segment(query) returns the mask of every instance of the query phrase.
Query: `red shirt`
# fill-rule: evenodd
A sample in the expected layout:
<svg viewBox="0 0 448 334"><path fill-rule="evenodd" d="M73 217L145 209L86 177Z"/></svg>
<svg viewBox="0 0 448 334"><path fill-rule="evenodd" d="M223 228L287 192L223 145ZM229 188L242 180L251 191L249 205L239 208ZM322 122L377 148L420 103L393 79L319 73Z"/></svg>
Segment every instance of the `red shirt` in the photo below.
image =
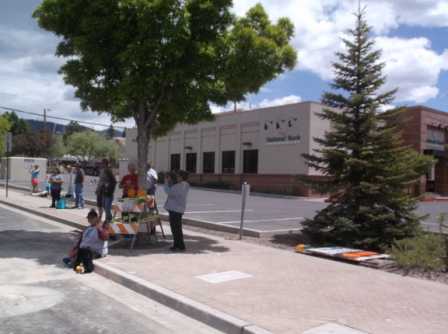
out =
<svg viewBox="0 0 448 334"><path fill-rule="evenodd" d="M135 191L137 191L138 187L138 174L136 173L134 174L128 174L124 176L120 182L120 184L133 184L135 187ZM123 194L126 194L126 196L129 189L124 188L123 190Z"/></svg>

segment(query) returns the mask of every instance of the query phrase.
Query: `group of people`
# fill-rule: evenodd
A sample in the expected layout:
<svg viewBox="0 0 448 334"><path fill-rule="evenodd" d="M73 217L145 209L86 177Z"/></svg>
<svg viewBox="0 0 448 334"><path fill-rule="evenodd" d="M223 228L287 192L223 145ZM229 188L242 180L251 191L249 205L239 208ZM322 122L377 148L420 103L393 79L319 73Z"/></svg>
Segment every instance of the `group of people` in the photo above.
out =
<svg viewBox="0 0 448 334"><path fill-rule="evenodd" d="M87 216L89 224L80 235L77 245L68 249L67 253L68 257L63 261L72 267L80 248L89 247L92 253L94 258L104 257L107 253L109 236L107 232L107 223L111 221L110 207L112 202L116 181L114 176L110 169L106 168L107 164L106 158L102 161L103 167L99 175L98 186L96 191L99 214L92 209ZM182 224L182 217L186 208L186 202L190 185L186 182L189 173L182 170L176 173L176 184L173 183L169 174L165 174L164 179L164 189L168 197L163 207L169 212L169 220L173 238L173 245L169 249L175 252L185 251L185 245L183 237ZM138 175L134 164L128 164L128 172L121 180L118 187L122 190L122 198L129 197L128 192L131 189L138 190ZM158 179L157 174L149 162L147 168L147 195L155 195ZM106 217L105 223L101 223L101 215L104 210Z"/></svg>
<svg viewBox="0 0 448 334"><path fill-rule="evenodd" d="M31 181L33 188L31 195L36 196L47 197L51 195L52 200L50 208L55 208L58 200L60 200L60 196L64 179L62 174L60 174L59 168L54 168L51 175L46 175L45 184L45 190L39 191L38 187L39 179L39 174L40 170L38 165L30 166Z"/></svg>
<svg viewBox="0 0 448 334"><path fill-rule="evenodd" d="M164 177L164 190L168 197L163 207L168 211L169 216L169 220L173 238L173 246L169 248L172 251L184 251L185 247L182 228L182 217L186 209L186 200L190 186L186 181L188 178L188 172L182 170L176 173L176 183L174 185L168 172ZM122 198L127 198L129 189L138 189L138 175L136 172L135 164L128 164L128 171L129 173L122 178L119 184L119 188L123 190ZM151 163L148 163L146 172L147 180L147 195L155 195L157 188L158 178L157 173L152 167Z"/></svg>

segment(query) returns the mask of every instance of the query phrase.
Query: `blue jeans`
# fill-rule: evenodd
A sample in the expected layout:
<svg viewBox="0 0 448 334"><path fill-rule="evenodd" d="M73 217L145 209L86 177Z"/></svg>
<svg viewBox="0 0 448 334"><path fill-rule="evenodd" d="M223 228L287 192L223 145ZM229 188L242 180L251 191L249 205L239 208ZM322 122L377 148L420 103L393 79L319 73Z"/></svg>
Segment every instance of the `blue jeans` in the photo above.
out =
<svg viewBox="0 0 448 334"><path fill-rule="evenodd" d="M76 198L75 205L77 207L84 207L84 200L83 187L80 183L76 183L75 186L75 194Z"/></svg>
<svg viewBox="0 0 448 334"><path fill-rule="evenodd" d="M103 208L105 213L106 220L107 222L111 222L112 220L112 216L111 209L114 196L103 196L102 201Z"/></svg>

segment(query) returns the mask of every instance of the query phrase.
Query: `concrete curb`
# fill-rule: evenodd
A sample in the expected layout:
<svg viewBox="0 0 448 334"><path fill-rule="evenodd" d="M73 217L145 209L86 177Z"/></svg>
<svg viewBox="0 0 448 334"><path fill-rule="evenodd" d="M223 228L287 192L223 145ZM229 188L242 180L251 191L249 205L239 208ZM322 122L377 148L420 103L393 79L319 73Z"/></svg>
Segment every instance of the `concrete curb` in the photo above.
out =
<svg viewBox="0 0 448 334"><path fill-rule="evenodd" d="M272 333L238 318L227 314L181 295L127 273L96 260L94 262L96 268L94 272L157 302L175 310L189 317L204 323L211 327L226 333L245 334L253 333L254 334L267 334Z"/></svg>
<svg viewBox="0 0 448 334"><path fill-rule="evenodd" d="M96 268L94 272L100 275L155 301L182 313L187 316L204 323L211 327L226 333L245 334L274 334L257 326L200 303L181 295L132 275L110 266L95 259L94 263ZM0 199L1 204L34 214L38 216L83 230L87 226L67 219L33 209L14 203ZM109 248L116 244L122 242L122 238L117 238L116 241L109 243Z"/></svg>
<svg viewBox="0 0 448 334"><path fill-rule="evenodd" d="M36 210L17 204L6 201L0 199L0 204L1 204L13 207L36 215L47 219L51 219L51 220L83 230L87 225L85 225L75 222L70 221L66 219L47 213Z"/></svg>
<svg viewBox="0 0 448 334"><path fill-rule="evenodd" d="M196 220L195 219L183 218L182 220L182 224L187 225L223 232L231 233L235 234L239 234L240 228L232 226L218 224L206 221ZM276 230L262 231L244 228L243 229L243 235L246 236L259 238L262 237L266 237L278 234L284 234L299 233L301 230L301 228ZM29 188L20 186L12 185L8 185L8 188L25 191L29 191ZM169 221L169 218L167 214L160 213L159 215L161 220L165 221ZM90 200L85 199L85 203L92 206L96 206L96 201ZM202 190L212 190L205 188L199 188ZM57 217L51 218L57 220Z"/></svg>

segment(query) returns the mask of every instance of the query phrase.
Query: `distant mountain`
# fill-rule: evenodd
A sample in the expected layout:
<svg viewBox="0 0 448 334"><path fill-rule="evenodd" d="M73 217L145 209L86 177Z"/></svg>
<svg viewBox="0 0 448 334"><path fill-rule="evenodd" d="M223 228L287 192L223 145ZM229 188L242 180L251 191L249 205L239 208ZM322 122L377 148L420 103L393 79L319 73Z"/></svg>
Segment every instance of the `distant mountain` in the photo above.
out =
<svg viewBox="0 0 448 334"><path fill-rule="evenodd" d="M52 132L56 135L62 135L65 133L66 125L47 121L46 124L47 130ZM43 121L26 119L26 120L30 126L34 128L37 132L41 131L43 128ZM123 132L122 130L113 129L115 130L115 137L121 137ZM108 130L108 128L104 129L106 130L96 131L101 134L106 134ZM82 125L81 125L84 130L91 129Z"/></svg>

